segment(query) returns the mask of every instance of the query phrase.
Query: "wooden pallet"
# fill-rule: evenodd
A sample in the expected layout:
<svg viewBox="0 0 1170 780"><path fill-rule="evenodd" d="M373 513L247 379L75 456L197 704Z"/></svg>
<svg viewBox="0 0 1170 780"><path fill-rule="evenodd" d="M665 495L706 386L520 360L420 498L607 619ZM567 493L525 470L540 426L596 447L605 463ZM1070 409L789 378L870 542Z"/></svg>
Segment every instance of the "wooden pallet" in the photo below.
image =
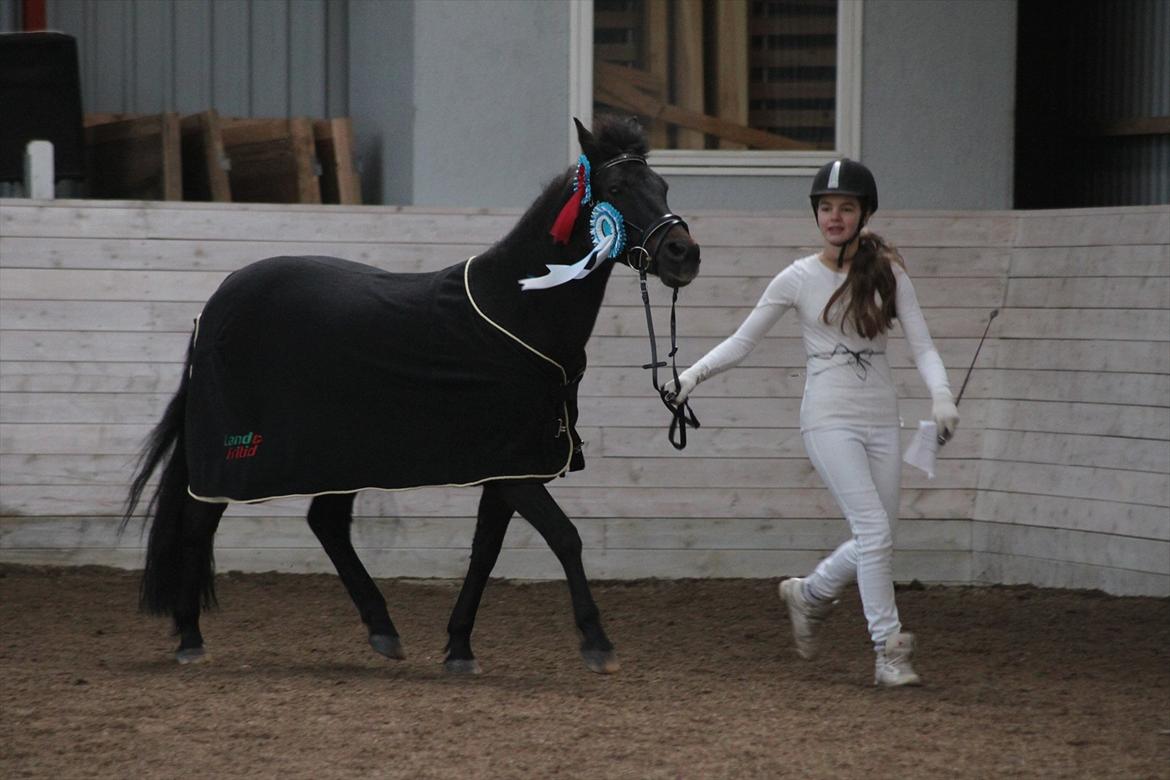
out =
<svg viewBox="0 0 1170 780"><path fill-rule="evenodd" d="M195 201L231 202L232 198L229 176L231 165L225 150L220 117L216 111L210 110L183 117L181 121L183 188L183 200Z"/></svg>
<svg viewBox="0 0 1170 780"><path fill-rule="evenodd" d="M331 204L354 205L361 203L360 179L354 162L352 124L350 118L312 119L227 118L211 109L179 118L178 114L86 114L86 136L90 160L90 196L97 198L234 202Z"/></svg>
<svg viewBox="0 0 1170 780"><path fill-rule="evenodd" d="M322 202L312 120L305 118L283 119L225 119L221 123L223 146L231 167L228 173L232 200L238 202L289 203L318 204Z"/></svg>
<svg viewBox="0 0 1170 780"><path fill-rule="evenodd" d="M88 114L85 119L85 141L87 152L87 178L90 198L102 198L154 200L181 200L183 196L182 178L180 122L178 113L167 112L147 115Z"/></svg>
<svg viewBox="0 0 1170 780"><path fill-rule="evenodd" d="M354 163L352 123L348 117L314 121L313 125L316 153L321 169L320 181L322 202L345 205L361 205L361 195L360 178Z"/></svg>

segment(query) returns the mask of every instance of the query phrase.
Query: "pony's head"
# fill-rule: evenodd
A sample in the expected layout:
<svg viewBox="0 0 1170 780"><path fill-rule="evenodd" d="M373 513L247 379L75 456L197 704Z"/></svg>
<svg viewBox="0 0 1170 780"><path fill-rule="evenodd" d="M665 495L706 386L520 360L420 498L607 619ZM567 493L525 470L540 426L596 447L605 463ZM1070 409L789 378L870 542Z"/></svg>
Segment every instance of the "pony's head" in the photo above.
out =
<svg viewBox="0 0 1170 780"><path fill-rule="evenodd" d="M633 268L657 275L664 284L673 287L686 286L697 276L700 263L700 247L693 240L684 221L670 212L667 200L667 183L645 163L648 147L644 132L634 118L604 118L595 123L595 131L591 132L575 119L581 149L589 164L592 200L597 203L609 202L621 215L626 233L626 247L617 259Z"/></svg>

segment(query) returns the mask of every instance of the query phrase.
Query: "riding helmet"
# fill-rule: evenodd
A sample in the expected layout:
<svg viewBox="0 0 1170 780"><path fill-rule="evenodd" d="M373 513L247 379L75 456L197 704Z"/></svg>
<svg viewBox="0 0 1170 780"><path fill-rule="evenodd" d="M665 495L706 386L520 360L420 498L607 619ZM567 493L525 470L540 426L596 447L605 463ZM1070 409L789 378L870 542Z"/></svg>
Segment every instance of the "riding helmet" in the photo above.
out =
<svg viewBox="0 0 1170 780"><path fill-rule="evenodd" d="M857 197L861 201L862 209L870 214L876 212L878 205L878 193L874 177L868 168L859 162L844 157L830 162L821 167L814 177L810 193L810 200L815 213L819 197L826 195L849 195Z"/></svg>

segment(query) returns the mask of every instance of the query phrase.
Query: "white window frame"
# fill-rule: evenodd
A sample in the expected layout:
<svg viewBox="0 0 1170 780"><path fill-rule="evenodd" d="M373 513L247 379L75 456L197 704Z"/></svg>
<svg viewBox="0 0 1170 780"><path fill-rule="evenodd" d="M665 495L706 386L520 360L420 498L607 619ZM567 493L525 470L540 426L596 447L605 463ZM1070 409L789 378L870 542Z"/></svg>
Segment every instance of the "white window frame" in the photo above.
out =
<svg viewBox="0 0 1170 780"><path fill-rule="evenodd" d="M828 161L844 156L861 159L862 20L864 0L838 0L838 32L836 102L837 104L835 149L813 151L653 150L649 160L660 173L668 175L808 176ZM593 114L593 32L594 0L570 0L570 106L573 115L589 127ZM579 155L575 129L570 122L568 159L572 162Z"/></svg>

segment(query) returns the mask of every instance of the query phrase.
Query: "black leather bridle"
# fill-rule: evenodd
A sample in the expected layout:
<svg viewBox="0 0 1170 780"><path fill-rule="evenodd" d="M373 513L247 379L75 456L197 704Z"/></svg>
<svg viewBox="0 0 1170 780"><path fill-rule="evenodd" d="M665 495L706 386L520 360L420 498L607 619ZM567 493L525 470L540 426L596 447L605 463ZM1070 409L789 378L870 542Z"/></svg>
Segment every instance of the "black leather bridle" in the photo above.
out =
<svg viewBox="0 0 1170 780"><path fill-rule="evenodd" d="M638 269L640 290L645 312L652 360L641 368L651 370L652 385L672 417L667 438L677 451L684 449L687 443L686 430L688 425L696 430L701 426L688 401L674 403L674 393L669 392L658 383L658 369L667 366L667 361L659 361L648 292L646 265ZM670 318L670 340L671 348L668 355L675 388L679 387L679 374L676 361L677 347L676 308L679 288L675 287L672 294Z"/></svg>
<svg viewBox="0 0 1170 780"><path fill-rule="evenodd" d="M687 402L679 404L672 403L673 396L659 384L658 369L666 367L668 363L658 359L657 347L647 284L648 271L654 263L663 244L667 232L675 226L680 226L689 233L689 228L684 219L668 211L645 229L625 219L626 225L639 233L638 242L629 241L623 255L623 262L638 272L641 296L644 306L651 352L651 361L641 367L651 370L652 385L672 417L668 434L669 442L678 450L684 449L687 443L686 432L687 427L700 428L700 423ZM670 319L670 365L675 387L679 387L679 375L676 362L677 344L676 309L679 288L674 287L672 297ZM600 165L602 169L625 163L639 163L647 166L646 157L626 152ZM651 250L647 247L656 235L658 239Z"/></svg>

